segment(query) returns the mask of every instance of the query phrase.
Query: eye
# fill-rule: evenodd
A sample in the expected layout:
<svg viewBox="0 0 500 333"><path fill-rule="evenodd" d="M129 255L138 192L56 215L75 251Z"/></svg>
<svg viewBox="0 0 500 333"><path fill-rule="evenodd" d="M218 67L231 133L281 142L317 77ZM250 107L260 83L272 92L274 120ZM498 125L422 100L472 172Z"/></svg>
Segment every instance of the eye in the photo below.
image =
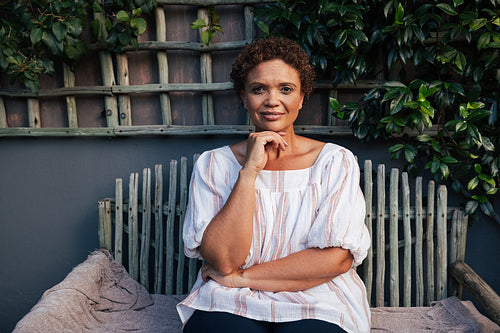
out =
<svg viewBox="0 0 500 333"><path fill-rule="evenodd" d="M289 86L285 86L281 88L282 93L286 94L286 95L290 94L294 92L294 88L293 88Z"/></svg>
<svg viewBox="0 0 500 333"><path fill-rule="evenodd" d="M265 90L264 87L260 86L255 86L250 89L251 93L256 94L260 94L264 93Z"/></svg>

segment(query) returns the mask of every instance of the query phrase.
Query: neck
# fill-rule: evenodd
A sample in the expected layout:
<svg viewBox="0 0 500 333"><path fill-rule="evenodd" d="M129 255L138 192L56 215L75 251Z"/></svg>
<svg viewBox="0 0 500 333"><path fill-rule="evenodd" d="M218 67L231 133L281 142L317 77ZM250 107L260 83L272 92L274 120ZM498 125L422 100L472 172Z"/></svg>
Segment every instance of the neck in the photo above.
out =
<svg viewBox="0 0 500 333"><path fill-rule="evenodd" d="M282 136L284 140L288 143L288 147L283 151L279 149L273 150L269 152L268 158L271 160L278 160L281 158L289 156L294 154L296 151L297 144L298 140L298 136L294 133L293 128L290 132L289 130L286 135Z"/></svg>

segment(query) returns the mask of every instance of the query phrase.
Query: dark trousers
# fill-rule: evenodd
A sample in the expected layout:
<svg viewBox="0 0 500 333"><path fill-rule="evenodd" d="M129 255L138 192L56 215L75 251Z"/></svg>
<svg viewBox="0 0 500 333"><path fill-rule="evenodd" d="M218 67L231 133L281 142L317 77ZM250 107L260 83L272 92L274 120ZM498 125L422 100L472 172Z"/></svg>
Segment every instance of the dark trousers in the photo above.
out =
<svg viewBox="0 0 500 333"><path fill-rule="evenodd" d="M311 319L279 323L274 323L254 320L232 314L221 312L208 312L196 310L192 317L188 321L185 326L183 332L186 333L243 333L300 333L304 332L309 333L327 333L346 332L336 325L325 321Z"/></svg>

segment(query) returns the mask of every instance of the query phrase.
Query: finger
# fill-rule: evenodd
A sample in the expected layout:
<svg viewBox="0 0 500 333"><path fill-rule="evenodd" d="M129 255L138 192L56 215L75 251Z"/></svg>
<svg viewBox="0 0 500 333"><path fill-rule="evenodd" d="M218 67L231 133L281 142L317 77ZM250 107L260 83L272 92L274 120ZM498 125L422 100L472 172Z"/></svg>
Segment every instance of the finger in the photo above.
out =
<svg viewBox="0 0 500 333"><path fill-rule="evenodd" d="M265 146L270 144L275 148L279 148L284 150L288 145L287 141L282 137L287 134L285 133L287 132L278 132L278 133L270 131L267 131L263 132L254 133L250 136L253 138L255 144L260 145L258 144L263 145Z"/></svg>
<svg viewBox="0 0 500 333"><path fill-rule="evenodd" d="M208 268L206 264L201 267L201 269L202 277L203 281L207 282L210 278L208 272L209 274L209 266Z"/></svg>
<svg viewBox="0 0 500 333"><path fill-rule="evenodd" d="M281 136L282 142L284 144L280 145L280 148L284 151L289 144L288 143L283 137L284 136L288 135L287 134L286 132L279 132L277 133Z"/></svg>
<svg viewBox="0 0 500 333"><path fill-rule="evenodd" d="M203 271L202 272L202 277L203 281L207 282L211 279L209 275L209 271L207 270Z"/></svg>

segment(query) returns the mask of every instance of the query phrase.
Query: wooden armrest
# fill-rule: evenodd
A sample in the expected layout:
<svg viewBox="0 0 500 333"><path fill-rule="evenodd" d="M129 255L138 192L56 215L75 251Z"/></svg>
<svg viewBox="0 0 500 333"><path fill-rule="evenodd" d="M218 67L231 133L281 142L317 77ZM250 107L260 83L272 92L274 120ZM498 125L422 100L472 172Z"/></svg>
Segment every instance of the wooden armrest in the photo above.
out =
<svg viewBox="0 0 500 333"><path fill-rule="evenodd" d="M462 261L458 261L450 265L449 270L451 274L477 301L494 322L500 325L500 296L468 265Z"/></svg>

